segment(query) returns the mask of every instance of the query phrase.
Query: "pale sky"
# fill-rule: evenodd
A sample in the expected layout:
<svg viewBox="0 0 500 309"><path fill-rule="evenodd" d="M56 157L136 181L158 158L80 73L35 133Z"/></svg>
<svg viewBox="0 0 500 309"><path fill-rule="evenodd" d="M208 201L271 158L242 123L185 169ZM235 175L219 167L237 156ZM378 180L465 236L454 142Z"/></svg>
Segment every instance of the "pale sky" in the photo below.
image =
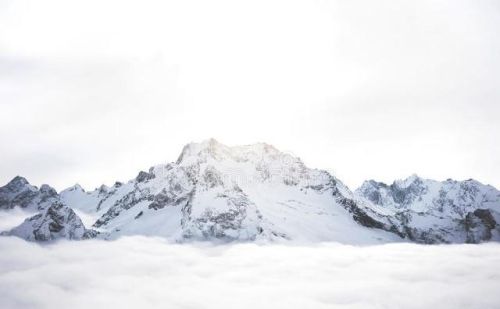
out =
<svg viewBox="0 0 500 309"><path fill-rule="evenodd" d="M212 137L228 145L266 142L300 157L310 167L328 169L354 190L365 178L390 182L414 173L439 180L473 178L500 188L500 1L186 1L10 1L0 0L0 186L20 174L36 185L47 183L59 189L78 183L89 189L118 180L125 181L152 165L175 161L186 143Z"/></svg>

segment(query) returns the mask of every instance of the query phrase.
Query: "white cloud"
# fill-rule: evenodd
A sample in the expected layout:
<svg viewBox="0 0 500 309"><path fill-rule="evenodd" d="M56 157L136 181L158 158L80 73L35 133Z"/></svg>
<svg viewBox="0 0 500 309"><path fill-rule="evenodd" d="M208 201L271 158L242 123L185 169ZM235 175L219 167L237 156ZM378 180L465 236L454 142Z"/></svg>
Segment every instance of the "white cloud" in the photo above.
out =
<svg viewBox="0 0 500 309"><path fill-rule="evenodd" d="M0 245L0 308L52 308L57 307L80 308L254 308L440 308L497 308L500 304L500 267L500 244L436 246L425 246L410 244L397 244L361 247L332 244L312 246L295 246L240 244L225 246L170 244L161 239L136 237L128 237L113 241L60 242L42 246L14 238L1 237Z"/></svg>
<svg viewBox="0 0 500 309"><path fill-rule="evenodd" d="M0 232L9 230L12 228L17 226L23 222L27 218L35 214L37 212L29 211L17 207L9 210L0 210Z"/></svg>

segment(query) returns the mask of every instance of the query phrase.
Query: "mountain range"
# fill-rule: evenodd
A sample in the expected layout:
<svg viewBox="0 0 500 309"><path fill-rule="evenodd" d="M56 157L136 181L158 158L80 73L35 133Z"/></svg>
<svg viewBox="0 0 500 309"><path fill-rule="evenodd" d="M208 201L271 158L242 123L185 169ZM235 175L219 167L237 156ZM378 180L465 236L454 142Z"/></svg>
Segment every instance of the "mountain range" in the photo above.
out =
<svg viewBox="0 0 500 309"><path fill-rule="evenodd" d="M92 191L86 191L78 184L59 192L47 185L33 186L23 177L16 177L0 189L0 209L7 211L17 206L37 213L18 226L1 234L17 236L32 241L48 241L62 238L79 240L91 238L114 239L126 235L161 236L176 242L200 241L315 242L332 241L349 244L369 244L395 242L440 243L477 243L500 240L500 191L474 180L458 181L449 179L443 182L421 178L415 175L387 184L373 180L365 181L360 188L352 191L338 179L326 171L307 167L300 159L264 143L230 147L211 139L200 143L191 143L185 146L176 162L154 166L125 183L117 182L110 187L104 185Z"/></svg>

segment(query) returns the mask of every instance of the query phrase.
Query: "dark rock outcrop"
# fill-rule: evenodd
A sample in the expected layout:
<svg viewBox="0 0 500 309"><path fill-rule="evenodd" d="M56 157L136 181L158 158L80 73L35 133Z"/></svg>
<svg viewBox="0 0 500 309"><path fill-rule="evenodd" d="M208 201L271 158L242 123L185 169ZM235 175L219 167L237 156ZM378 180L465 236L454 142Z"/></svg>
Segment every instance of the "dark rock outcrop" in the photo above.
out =
<svg viewBox="0 0 500 309"><path fill-rule="evenodd" d="M40 213L33 216L27 219L20 225L7 232L4 232L3 235L16 236L31 241L49 241L63 238L73 240L78 240L95 237L98 233L95 231L86 229L82 222L72 209L59 202L54 202L53 204Z"/></svg>
<svg viewBox="0 0 500 309"><path fill-rule="evenodd" d="M29 184L29 183L24 177L16 176L6 185L0 188L0 209L11 209L15 207L18 207L36 210L36 209L40 210L46 208L53 202L58 201L58 194L53 188L45 184L39 189L35 186Z"/></svg>

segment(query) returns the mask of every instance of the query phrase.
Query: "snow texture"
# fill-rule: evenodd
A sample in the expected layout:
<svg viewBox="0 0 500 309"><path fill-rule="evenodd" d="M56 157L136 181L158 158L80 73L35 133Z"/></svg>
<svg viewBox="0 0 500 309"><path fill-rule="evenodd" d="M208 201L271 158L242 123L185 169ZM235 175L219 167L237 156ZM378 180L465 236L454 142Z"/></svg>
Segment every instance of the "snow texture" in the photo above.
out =
<svg viewBox="0 0 500 309"><path fill-rule="evenodd" d="M58 193L48 185L42 185L40 189L29 184L27 180L18 176L0 190L0 208L9 210L17 206L26 210L40 212L9 233L31 240L50 240L58 238L78 239L92 237L111 239L133 235L160 236L175 242L201 241L205 240L223 243L231 241L288 242L302 243L332 241L348 244L371 244L395 242L446 243L475 243L500 240L500 192L492 187L473 180L461 181L448 180L444 182L423 179L415 175L388 185L372 180L365 182L354 194L338 179L326 171L306 167L300 159L265 143L230 147L211 139L200 143L191 143L185 146L176 162L153 166L125 183L117 182L112 186L103 185L92 191L86 191L78 184ZM92 226L93 230L87 230L83 224L82 219L88 227Z"/></svg>
<svg viewBox="0 0 500 309"><path fill-rule="evenodd" d="M482 184L472 179L464 181L447 180L442 182L421 178L416 175L412 175L406 179L396 181L390 185L371 180L364 183L356 192L365 205L373 212L373 216L386 223L399 233L412 240L427 243L461 243L465 242L474 243L491 240L500 241L500 235L500 192L491 186Z"/></svg>
<svg viewBox="0 0 500 309"><path fill-rule="evenodd" d="M93 237L97 234L93 231L86 229L82 222L72 209L58 202L57 201L40 213L26 219L23 223L7 232L2 234L16 236L31 241L48 241L63 238L74 240L78 240Z"/></svg>

